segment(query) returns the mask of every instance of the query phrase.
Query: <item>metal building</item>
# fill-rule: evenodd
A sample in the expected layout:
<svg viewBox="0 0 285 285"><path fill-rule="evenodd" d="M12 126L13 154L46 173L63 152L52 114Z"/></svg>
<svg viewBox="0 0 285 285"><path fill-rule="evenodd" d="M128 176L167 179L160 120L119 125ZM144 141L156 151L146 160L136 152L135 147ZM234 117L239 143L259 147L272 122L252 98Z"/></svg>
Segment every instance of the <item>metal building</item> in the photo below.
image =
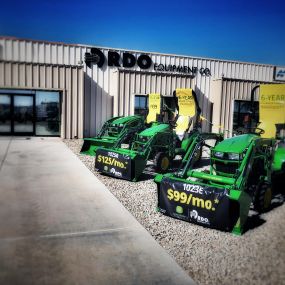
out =
<svg viewBox="0 0 285 285"><path fill-rule="evenodd" d="M136 105L136 97L154 92L171 97L174 90L180 87L191 87L196 91L203 114L208 120L214 123L214 129L221 125L227 130L230 135L239 115L240 110L244 111L246 107L246 101L250 99L250 91L254 85L264 82L273 82L276 68L272 65L250 63L148 52L119 50L117 49L29 40L7 37L0 37L0 134L58 135L64 138L86 137L95 135L106 119L116 115L128 115L134 113ZM204 129L210 129L209 124L205 123Z"/></svg>

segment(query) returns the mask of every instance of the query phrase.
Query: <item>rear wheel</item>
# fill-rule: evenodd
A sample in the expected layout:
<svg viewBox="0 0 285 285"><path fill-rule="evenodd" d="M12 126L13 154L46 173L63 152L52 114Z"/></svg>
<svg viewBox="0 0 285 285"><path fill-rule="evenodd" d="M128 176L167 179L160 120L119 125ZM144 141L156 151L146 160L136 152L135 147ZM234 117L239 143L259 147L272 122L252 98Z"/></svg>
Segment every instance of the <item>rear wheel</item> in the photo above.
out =
<svg viewBox="0 0 285 285"><path fill-rule="evenodd" d="M270 184L266 183L262 183L258 188L255 196L254 203L254 209L259 212L261 213L266 211L270 208L271 204L272 196L272 189Z"/></svg>
<svg viewBox="0 0 285 285"><path fill-rule="evenodd" d="M154 162L155 166L155 168L156 172L161 173L166 173L169 168L170 164L170 160L168 155L162 152L160 152L156 154Z"/></svg>

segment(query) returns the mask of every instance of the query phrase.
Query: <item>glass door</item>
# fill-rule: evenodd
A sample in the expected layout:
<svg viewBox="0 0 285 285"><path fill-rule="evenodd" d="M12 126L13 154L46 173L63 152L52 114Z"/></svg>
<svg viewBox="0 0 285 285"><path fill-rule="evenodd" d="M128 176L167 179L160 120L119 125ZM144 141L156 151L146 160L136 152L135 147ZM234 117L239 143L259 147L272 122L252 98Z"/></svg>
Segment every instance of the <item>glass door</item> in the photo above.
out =
<svg viewBox="0 0 285 285"><path fill-rule="evenodd" d="M35 100L34 95L30 94L25 95L7 94L0 94L0 135L35 135Z"/></svg>
<svg viewBox="0 0 285 285"><path fill-rule="evenodd" d="M35 112L34 107L34 96L32 95L14 95L13 106L13 133L16 134L23 134L32 135L35 133L34 126L34 120L35 122L34 115Z"/></svg>
<svg viewBox="0 0 285 285"><path fill-rule="evenodd" d="M45 136L60 136L60 93L52 91L37 91L36 94L36 135Z"/></svg>
<svg viewBox="0 0 285 285"><path fill-rule="evenodd" d="M12 123L11 125L12 120L11 103L11 96L9 95L4 95L0 94L0 133L3 134L11 134L12 130Z"/></svg>

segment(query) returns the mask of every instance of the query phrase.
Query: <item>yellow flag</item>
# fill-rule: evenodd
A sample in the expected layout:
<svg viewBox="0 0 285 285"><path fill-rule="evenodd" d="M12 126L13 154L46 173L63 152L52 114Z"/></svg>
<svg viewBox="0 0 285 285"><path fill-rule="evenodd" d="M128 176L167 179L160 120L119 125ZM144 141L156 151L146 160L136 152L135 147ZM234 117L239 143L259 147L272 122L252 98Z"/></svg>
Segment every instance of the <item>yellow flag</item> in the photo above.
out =
<svg viewBox="0 0 285 285"><path fill-rule="evenodd" d="M148 110L149 108L148 114L146 120L147 123L155 122L157 119L157 114L160 114L161 98L160 94L158 93L152 93L148 95Z"/></svg>
<svg viewBox="0 0 285 285"><path fill-rule="evenodd" d="M186 89L176 89L176 96L178 100L179 111L179 115L185 116L194 117L196 113L196 106L192 91L192 89L188 88Z"/></svg>
<svg viewBox="0 0 285 285"><path fill-rule="evenodd" d="M260 91L259 114L259 121L262 123L258 127L264 130L265 132L261 137L270 138L275 138L277 130L278 125L285 124L285 84L270 84L266 85L260 85Z"/></svg>

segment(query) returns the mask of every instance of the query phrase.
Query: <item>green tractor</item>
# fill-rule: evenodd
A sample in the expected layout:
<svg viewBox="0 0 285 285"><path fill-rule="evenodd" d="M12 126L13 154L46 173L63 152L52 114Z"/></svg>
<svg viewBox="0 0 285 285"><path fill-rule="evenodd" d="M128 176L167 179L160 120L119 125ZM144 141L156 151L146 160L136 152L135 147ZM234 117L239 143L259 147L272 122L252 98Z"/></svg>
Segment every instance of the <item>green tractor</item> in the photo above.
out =
<svg viewBox="0 0 285 285"><path fill-rule="evenodd" d="M209 227L232 232L238 235L243 234L251 203L256 211L261 212L267 211L271 207L272 191L272 180L273 174L282 171L284 167L284 148L274 137L266 138L266 131L258 127L253 121L254 110L251 111L250 125L241 131L244 133L222 141L216 140L212 147L206 144L209 137L201 135L197 138L198 142L193 145L181 169L175 173L170 173L155 176L158 192L158 211L171 217ZM203 146L208 146L210 151L209 168L197 169L197 154ZM268 121L260 107L260 117L264 126ZM254 97L255 88L252 92L252 102Z"/></svg>
<svg viewBox="0 0 285 285"><path fill-rule="evenodd" d="M152 124L152 126L136 134L130 149L114 148L101 148L97 150L97 155L95 161L95 167L98 171L107 175L131 181L137 181L140 176L143 172L149 160L153 160L156 172L165 173L169 168L171 162L176 155L184 155L191 144L193 137L198 131L200 110L195 92L190 89L177 89L174 93L174 97L177 104L178 114L173 122ZM187 133L194 119L195 116L194 130L189 135Z"/></svg>
<svg viewBox="0 0 285 285"><path fill-rule="evenodd" d="M161 97L160 94L148 94L148 105L149 103L148 113L146 119L142 116L137 115L124 117L122 116L113 118L106 121L97 136L93 138L84 138L84 142L81 149L81 153L86 155L95 156L98 148L117 148L121 147L121 144L127 144L131 145L131 143L136 133L140 132L152 123L156 121L160 114Z"/></svg>
<svg viewBox="0 0 285 285"><path fill-rule="evenodd" d="M275 143L275 139L262 139L258 134L243 134L217 143L211 150L210 163L210 169L199 170L195 170L195 150L190 156L188 162L180 172L171 174L158 175L154 178L158 186L158 210L163 213L172 217L199 224L205 226L230 231L236 234L242 234L252 201L256 210L261 211L267 210L270 206L272 194L271 185L271 169ZM204 138L200 138L202 146L205 140Z"/></svg>

